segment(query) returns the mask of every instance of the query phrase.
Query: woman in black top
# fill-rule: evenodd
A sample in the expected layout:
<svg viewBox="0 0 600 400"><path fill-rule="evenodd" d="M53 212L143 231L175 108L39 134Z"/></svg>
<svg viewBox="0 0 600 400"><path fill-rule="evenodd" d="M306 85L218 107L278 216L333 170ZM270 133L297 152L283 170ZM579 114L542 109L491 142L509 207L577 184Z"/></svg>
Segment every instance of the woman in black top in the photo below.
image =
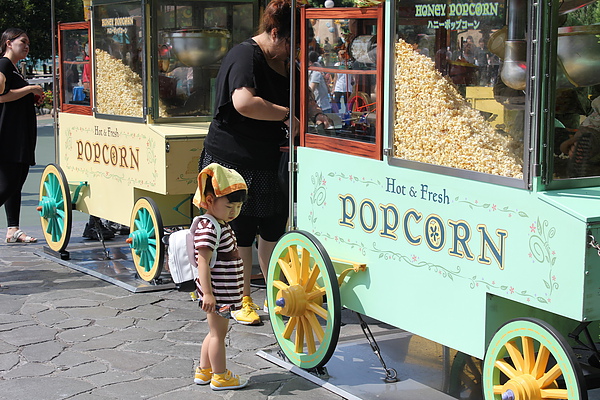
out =
<svg viewBox="0 0 600 400"><path fill-rule="evenodd" d="M200 161L200 169L214 162L236 170L244 177L248 187L248 201L244 204L240 216L230 224L235 232L241 257L244 263L244 296L242 309L235 313L234 320L244 324L258 324L260 320L250 294L250 278L252 267L252 246L257 234L259 235L258 249L259 263L264 277L267 272L269 259L276 242L285 231L287 219L287 194L282 191L278 183L277 171L281 155L280 146L285 139L290 122L289 99L289 72L291 21L291 4L289 0L272 0L264 11L259 34L232 48L222 61L216 83L217 88L215 114L208 133Z"/></svg>
<svg viewBox="0 0 600 400"><path fill-rule="evenodd" d="M25 31L15 28L9 28L2 35L0 39L0 72L5 78L5 87L0 93L0 206L4 205L8 224L6 243L30 243L38 240L29 236L19 229L21 199L21 191L28 174L30 165L35 165L35 150L37 130L37 124L34 105L34 96L43 97L43 89L38 85L29 85L15 65L27 56L29 51L29 39Z"/></svg>

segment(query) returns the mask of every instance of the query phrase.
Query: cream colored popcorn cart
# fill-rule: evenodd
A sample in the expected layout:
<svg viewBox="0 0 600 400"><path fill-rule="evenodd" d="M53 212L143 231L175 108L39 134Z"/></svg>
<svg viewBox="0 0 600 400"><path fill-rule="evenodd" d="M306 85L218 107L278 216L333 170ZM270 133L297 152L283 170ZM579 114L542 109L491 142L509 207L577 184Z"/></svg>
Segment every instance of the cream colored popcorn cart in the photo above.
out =
<svg viewBox="0 0 600 400"><path fill-rule="evenodd" d="M400 0L363 8L303 8L301 13L300 144L291 143L292 229L280 239L271 258L266 293L271 323L282 352L291 363L306 369L323 367L333 355L339 337L341 308L353 310L483 360L481 370L459 371L462 384L454 394L460 398L496 400L587 399L589 390L599 387L600 255L600 122L596 87L600 82L600 32L596 2L522 0L478 1ZM308 115L307 81L316 73L350 82L348 102L334 103L326 125ZM307 62L310 50L322 54L318 64ZM384 365L380 374L390 382L396 374ZM337 48L324 47L325 38Z"/></svg>
<svg viewBox="0 0 600 400"><path fill-rule="evenodd" d="M164 227L188 225L195 211L190 198L197 186L198 160L212 114L215 90L214 83L221 59L234 44L252 35L256 28L259 10L257 1L154 0L150 1L99 1L91 1L88 21L58 25L59 88L55 130L57 162L46 167L41 180L39 212L45 237L50 248L65 258L71 233L72 211L79 211L128 226L131 231L129 240L137 273L144 281L152 282L159 276L163 267L164 251L161 241Z"/></svg>

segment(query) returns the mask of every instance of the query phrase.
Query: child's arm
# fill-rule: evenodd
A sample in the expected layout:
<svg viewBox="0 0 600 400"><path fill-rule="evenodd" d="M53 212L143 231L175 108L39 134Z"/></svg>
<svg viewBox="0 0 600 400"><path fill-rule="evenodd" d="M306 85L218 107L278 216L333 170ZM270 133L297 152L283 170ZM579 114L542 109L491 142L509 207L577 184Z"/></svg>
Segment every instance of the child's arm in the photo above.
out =
<svg viewBox="0 0 600 400"><path fill-rule="evenodd" d="M203 294L202 310L207 313L215 312L216 301L212 291L210 272L210 262L213 251L206 247L198 248L198 256L197 260L198 268L198 274Z"/></svg>

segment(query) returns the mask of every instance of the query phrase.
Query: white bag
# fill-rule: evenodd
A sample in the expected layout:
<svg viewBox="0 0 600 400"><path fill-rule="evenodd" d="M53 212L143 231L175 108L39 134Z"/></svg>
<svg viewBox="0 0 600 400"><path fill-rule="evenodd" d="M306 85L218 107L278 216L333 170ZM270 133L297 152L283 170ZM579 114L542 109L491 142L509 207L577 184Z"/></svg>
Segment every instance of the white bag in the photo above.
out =
<svg viewBox="0 0 600 400"><path fill-rule="evenodd" d="M195 257L194 240L194 234L201 219L207 219L211 221L216 229L216 246L213 252L209 265L211 269L216 262L217 252L221 234L221 229L220 225L213 216L206 214L194 218L190 228L177 231L169 235L168 240L168 261L170 273L177 288L181 291L191 291L195 290L195 285L194 281L198 276L197 265L197 261Z"/></svg>

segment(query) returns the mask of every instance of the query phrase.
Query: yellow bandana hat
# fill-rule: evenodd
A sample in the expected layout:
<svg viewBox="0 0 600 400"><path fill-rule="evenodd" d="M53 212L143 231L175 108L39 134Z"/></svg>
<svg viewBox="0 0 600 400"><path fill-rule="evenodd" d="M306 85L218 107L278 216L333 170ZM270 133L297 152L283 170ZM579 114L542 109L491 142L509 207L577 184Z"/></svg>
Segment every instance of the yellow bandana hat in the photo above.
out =
<svg viewBox="0 0 600 400"><path fill-rule="evenodd" d="M226 168L216 163L211 163L200 172L198 176L198 187L193 199L193 203L196 207L207 209L206 197L204 191L207 179L210 177L213 188L216 196L221 197L240 190L247 190L247 186L243 177L235 170Z"/></svg>

